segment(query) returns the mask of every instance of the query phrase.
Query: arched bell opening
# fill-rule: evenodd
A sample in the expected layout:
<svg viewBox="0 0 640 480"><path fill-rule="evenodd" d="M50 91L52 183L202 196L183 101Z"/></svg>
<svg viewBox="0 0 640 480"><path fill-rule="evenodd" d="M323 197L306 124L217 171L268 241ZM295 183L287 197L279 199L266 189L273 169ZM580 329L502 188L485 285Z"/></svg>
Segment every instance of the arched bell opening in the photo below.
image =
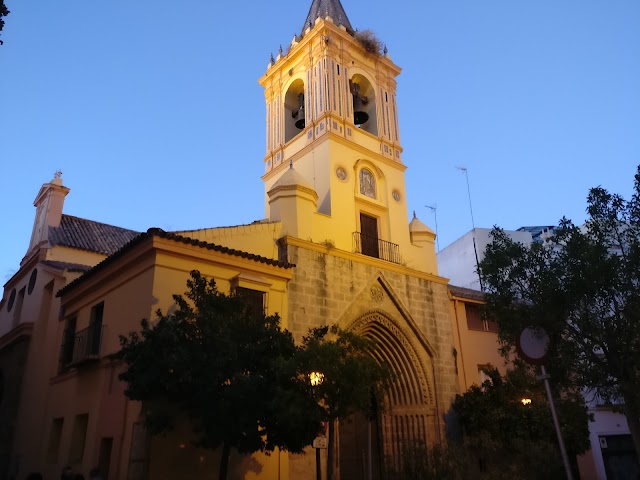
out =
<svg viewBox="0 0 640 480"><path fill-rule="evenodd" d="M305 128L306 124L304 85L302 80L296 79L289 87L285 95L284 112L284 119L285 143L289 142Z"/></svg>
<svg viewBox="0 0 640 480"><path fill-rule="evenodd" d="M367 78L359 74L355 74L349 82L350 91L352 96L354 117L353 118L354 124L363 130L377 136L378 132L377 124L376 101L375 90Z"/></svg>
<svg viewBox="0 0 640 480"><path fill-rule="evenodd" d="M397 322L382 312L371 312L352 323L351 329L360 335L373 341L373 346L369 353L379 363L388 365L394 376L394 381L382 399L372 398L373 414L370 419L361 412L339 422L339 459L341 478L366 479L370 467L373 479L382 479L386 466L399 468L403 453L408 446L427 445L435 429L433 411L434 401L430 378L417 348Z"/></svg>

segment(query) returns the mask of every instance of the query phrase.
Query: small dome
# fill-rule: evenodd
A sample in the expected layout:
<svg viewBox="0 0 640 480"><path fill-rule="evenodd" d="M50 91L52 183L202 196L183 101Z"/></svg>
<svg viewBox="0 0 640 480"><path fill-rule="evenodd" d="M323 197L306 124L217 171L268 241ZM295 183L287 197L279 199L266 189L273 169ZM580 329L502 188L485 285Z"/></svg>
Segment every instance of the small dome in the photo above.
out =
<svg viewBox="0 0 640 480"><path fill-rule="evenodd" d="M423 232L432 234L436 233L432 230L415 216L412 220L409 225L409 231L412 233Z"/></svg>
<svg viewBox="0 0 640 480"><path fill-rule="evenodd" d="M292 186L299 186L314 190L313 186L299 173L291 166L274 184L271 188L272 190L279 187Z"/></svg>

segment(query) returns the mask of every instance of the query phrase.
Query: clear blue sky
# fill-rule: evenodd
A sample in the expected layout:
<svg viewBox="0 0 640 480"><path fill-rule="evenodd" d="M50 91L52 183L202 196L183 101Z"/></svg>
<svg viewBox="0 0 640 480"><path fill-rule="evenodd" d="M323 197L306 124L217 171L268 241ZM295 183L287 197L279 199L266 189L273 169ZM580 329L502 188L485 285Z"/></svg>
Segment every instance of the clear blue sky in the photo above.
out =
<svg viewBox="0 0 640 480"><path fill-rule="evenodd" d="M141 231L153 226L171 230L247 223L263 217L264 95L256 80L265 72L270 53L287 44L300 29L312 0L257 1L67 0L61 2L6 0L9 9L0 49L0 144L2 233L0 243L0 277L4 282L16 271L29 243L35 209L31 205L40 187L61 168L65 185L71 188L64 212ZM441 248L471 229L465 178L455 165L468 167L476 226L514 228L524 225L555 224L563 214L579 222L584 221L585 198L590 187L599 185L629 197L635 168L640 162L640 2L636 0L467 0L427 0L421 1L341 0L354 28L371 28L386 43L393 60L404 69L398 80L398 99L409 208L434 229L434 215L424 206L436 204Z"/></svg>

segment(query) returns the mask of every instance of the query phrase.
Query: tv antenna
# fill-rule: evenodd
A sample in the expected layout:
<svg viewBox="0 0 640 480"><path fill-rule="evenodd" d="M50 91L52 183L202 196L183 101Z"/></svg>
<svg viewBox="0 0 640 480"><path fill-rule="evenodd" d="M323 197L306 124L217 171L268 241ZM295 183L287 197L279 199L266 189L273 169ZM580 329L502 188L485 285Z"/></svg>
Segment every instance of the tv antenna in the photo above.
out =
<svg viewBox="0 0 640 480"><path fill-rule="evenodd" d="M435 223L436 239L437 251L439 252L440 249L439 246L438 226L437 221L437 204L434 203L433 205L425 205L425 207L431 210L431 211L434 215Z"/></svg>

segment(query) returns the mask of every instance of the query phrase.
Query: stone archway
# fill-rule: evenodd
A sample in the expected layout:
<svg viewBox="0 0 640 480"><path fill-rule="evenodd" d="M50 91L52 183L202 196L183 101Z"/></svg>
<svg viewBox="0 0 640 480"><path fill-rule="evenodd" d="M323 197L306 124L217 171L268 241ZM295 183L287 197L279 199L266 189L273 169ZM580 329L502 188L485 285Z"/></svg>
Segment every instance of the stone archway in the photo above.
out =
<svg viewBox="0 0 640 480"><path fill-rule="evenodd" d="M340 423L338 439L338 460L342 479L366 479L370 454L374 479L381 478L385 463L399 466L404 446L431 445L435 438L435 396L433 387L430 352L409 329L383 311L370 311L353 322L348 329L374 341L374 346L370 353L377 361L389 365L396 379L384 398L384 408L370 421L361 414L357 414Z"/></svg>

